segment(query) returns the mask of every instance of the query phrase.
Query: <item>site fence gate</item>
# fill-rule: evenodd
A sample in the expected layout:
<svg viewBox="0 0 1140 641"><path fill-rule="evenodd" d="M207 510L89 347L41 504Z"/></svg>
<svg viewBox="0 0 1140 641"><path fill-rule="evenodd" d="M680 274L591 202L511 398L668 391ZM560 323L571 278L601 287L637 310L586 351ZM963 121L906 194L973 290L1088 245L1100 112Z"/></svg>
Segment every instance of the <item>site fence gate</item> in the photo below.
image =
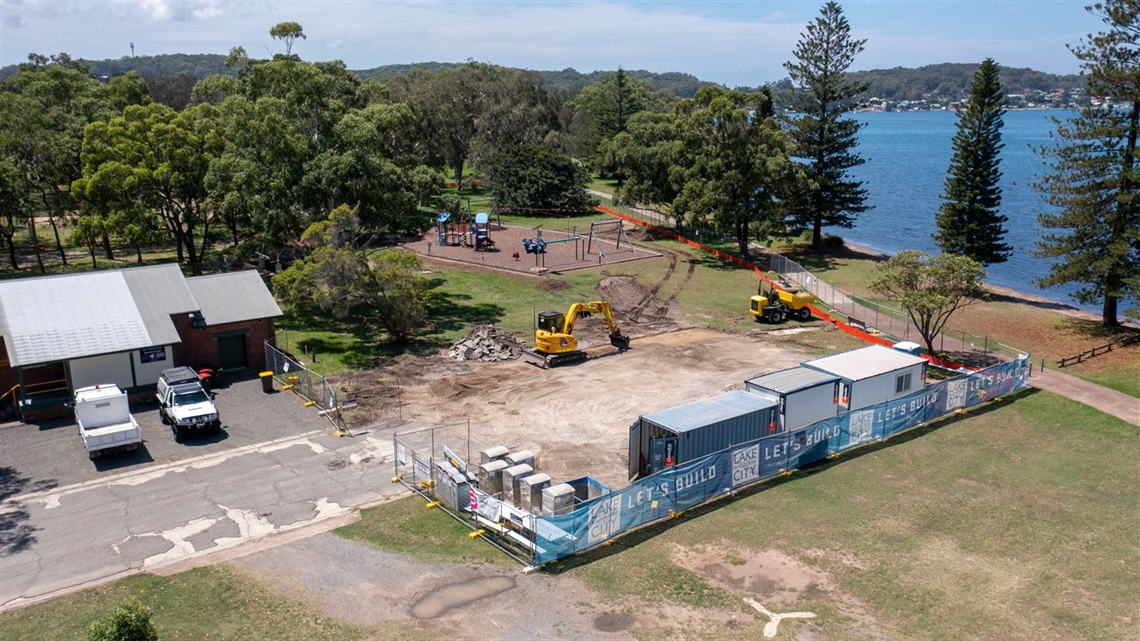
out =
<svg viewBox="0 0 1140 641"><path fill-rule="evenodd" d="M339 408L336 392L324 376L310 370L290 355L275 346L275 337L265 341L265 351L266 371L271 371L275 380L281 383L283 389L291 390L307 401L311 401L338 430L343 428L343 421L339 414Z"/></svg>

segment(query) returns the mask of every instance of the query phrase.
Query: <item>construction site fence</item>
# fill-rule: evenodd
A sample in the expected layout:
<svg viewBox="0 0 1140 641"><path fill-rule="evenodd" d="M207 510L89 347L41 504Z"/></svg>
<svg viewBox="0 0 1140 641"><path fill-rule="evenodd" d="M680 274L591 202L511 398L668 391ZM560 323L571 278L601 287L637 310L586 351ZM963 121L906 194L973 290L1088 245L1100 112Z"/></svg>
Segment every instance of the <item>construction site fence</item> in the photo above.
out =
<svg viewBox="0 0 1140 641"><path fill-rule="evenodd" d="M560 516L536 516L531 530L534 547L533 564L540 565L577 554L650 523L670 517L753 484L868 444L879 442L943 416L992 400L1027 386L1030 360L1026 357L932 384L913 394L881 404L848 412L790 432L761 438L645 477L622 489L578 504L573 512Z"/></svg>
<svg viewBox="0 0 1140 641"><path fill-rule="evenodd" d="M277 336L265 341L265 353L266 371L271 371L275 380L279 383L282 389L288 389L317 406L338 429L341 425L336 392L325 377L309 369L290 354L276 346Z"/></svg>

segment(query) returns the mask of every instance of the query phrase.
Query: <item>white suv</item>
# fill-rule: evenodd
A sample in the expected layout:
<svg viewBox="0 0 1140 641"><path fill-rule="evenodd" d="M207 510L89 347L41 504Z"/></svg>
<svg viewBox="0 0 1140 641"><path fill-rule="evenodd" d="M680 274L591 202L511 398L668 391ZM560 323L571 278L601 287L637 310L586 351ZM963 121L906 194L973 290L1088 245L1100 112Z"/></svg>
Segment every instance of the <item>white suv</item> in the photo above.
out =
<svg viewBox="0 0 1140 641"><path fill-rule="evenodd" d="M175 441L181 443L189 433L205 432L216 434L222 429L219 415L210 395L204 389L197 374L190 368L186 366L164 370L161 374L157 386L156 395L160 405L160 416L163 422L170 425Z"/></svg>

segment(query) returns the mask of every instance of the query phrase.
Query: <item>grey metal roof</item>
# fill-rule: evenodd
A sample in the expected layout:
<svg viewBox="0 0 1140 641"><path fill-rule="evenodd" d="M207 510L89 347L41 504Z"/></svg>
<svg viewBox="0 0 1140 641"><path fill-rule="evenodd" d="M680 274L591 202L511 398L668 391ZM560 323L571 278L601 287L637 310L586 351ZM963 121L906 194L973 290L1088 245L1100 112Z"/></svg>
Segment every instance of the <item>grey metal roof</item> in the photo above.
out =
<svg viewBox="0 0 1140 641"><path fill-rule="evenodd" d="M776 403L763 397L740 390L735 390L711 398L680 406L643 415L643 418L676 432L682 432L704 427L716 422L730 419L768 408L776 407Z"/></svg>
<svg viewBox="0 0 1140 641"><path fill-rule="evenodd" d="M242 271L188 278L186 282L200 306L199 308L208 326L282 316L282 312L256 270Z"/></svg>
<svg viewBox="0 0 1140 641"><path fill-rule="evenodd" d="M39 278L9 280L0 282L0 314L10 361L13 366L30 365L131 350L154 345L122 273L118 271L104 271Z"/></svg>
<svg viewBox="0 0 1140 641"><path fill-rule="evenodd" d="M836 375L801 366L774 372L747 380L748 384L781 394L787 394L821 385L833 383L839 379Z"/></svg>
<svg viewBox="0 0 1140 641"><path fill-rule="evenodd" d="M126 282L152 341L155 345L180 343L181 339L171 319L171 315L188 313L198 310L198 303L187 284L180 267L173 263L128 269L121 272Z"/></svg>
<svg viewBox="0 0 1140 641"><path fill-rule="evenodd" d="M851 381L856 381L895 371L925 362L922 358L877 345L870 346L815 359L804 361L801 365L831 373Z"/></svg>

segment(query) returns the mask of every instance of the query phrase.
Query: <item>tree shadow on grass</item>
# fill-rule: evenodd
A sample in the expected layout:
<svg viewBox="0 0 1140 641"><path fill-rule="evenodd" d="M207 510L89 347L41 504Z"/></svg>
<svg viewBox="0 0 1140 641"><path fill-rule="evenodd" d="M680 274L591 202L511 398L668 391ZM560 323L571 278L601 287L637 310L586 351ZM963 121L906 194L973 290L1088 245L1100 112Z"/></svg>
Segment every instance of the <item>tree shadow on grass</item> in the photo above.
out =
<svg viewBox="0 0 1140 641"><path fill-rule="evenodd" d="M796 483L799 479L822 473L847 461L895 447L966 419L985 415L1010 403L1031 397L1039 391L1030 387L1003 397L1004 403L988 403L970 410L965 415L951 414L895 435L888 440L872 444L843 453L841 457L833 459L824 459L795 470L791 476L779 476L757 483L685 511L677 518L661 520L631 531L627 534L570 557L544 565L542 571L554 576L581 566L585 566L635 547L695 518L708 514L727 505L780 486L786 483Z"/></svg>
<svg viewBox="0 0 1140 641"><path fill-rule="evenodd" d="M316 309L300 310L279 324L279 328L289 331L333 334L333 338L310 336L289 345L294 357L307 353L338 354L346 366L355 369L375 367L378 363L405 354L419 355L432 353L450 344L448 334L481 324L495 323L505 317L505 309L498 305L482 303L469 303L473 298L469 295L437 292L426 302L428 325L418 329L411 336L399 341L393 340L377 322L363 319L375 319L375 310L359 309L346 318L338 318Z"/></svg>
<svg viewBox="0 0 1140 641"><path fill-rule="evenodd" d="M37 529L26 522L31 517L23 504L18 502L10 502L0 514L0 556L11 555L29 548L36 540L34 533ZM58 482L54 479L35 481L28 477L21 475L15 468L4 466L0 468L0 500L5 500L24 493L50 490L58 486Z"/></svg>

